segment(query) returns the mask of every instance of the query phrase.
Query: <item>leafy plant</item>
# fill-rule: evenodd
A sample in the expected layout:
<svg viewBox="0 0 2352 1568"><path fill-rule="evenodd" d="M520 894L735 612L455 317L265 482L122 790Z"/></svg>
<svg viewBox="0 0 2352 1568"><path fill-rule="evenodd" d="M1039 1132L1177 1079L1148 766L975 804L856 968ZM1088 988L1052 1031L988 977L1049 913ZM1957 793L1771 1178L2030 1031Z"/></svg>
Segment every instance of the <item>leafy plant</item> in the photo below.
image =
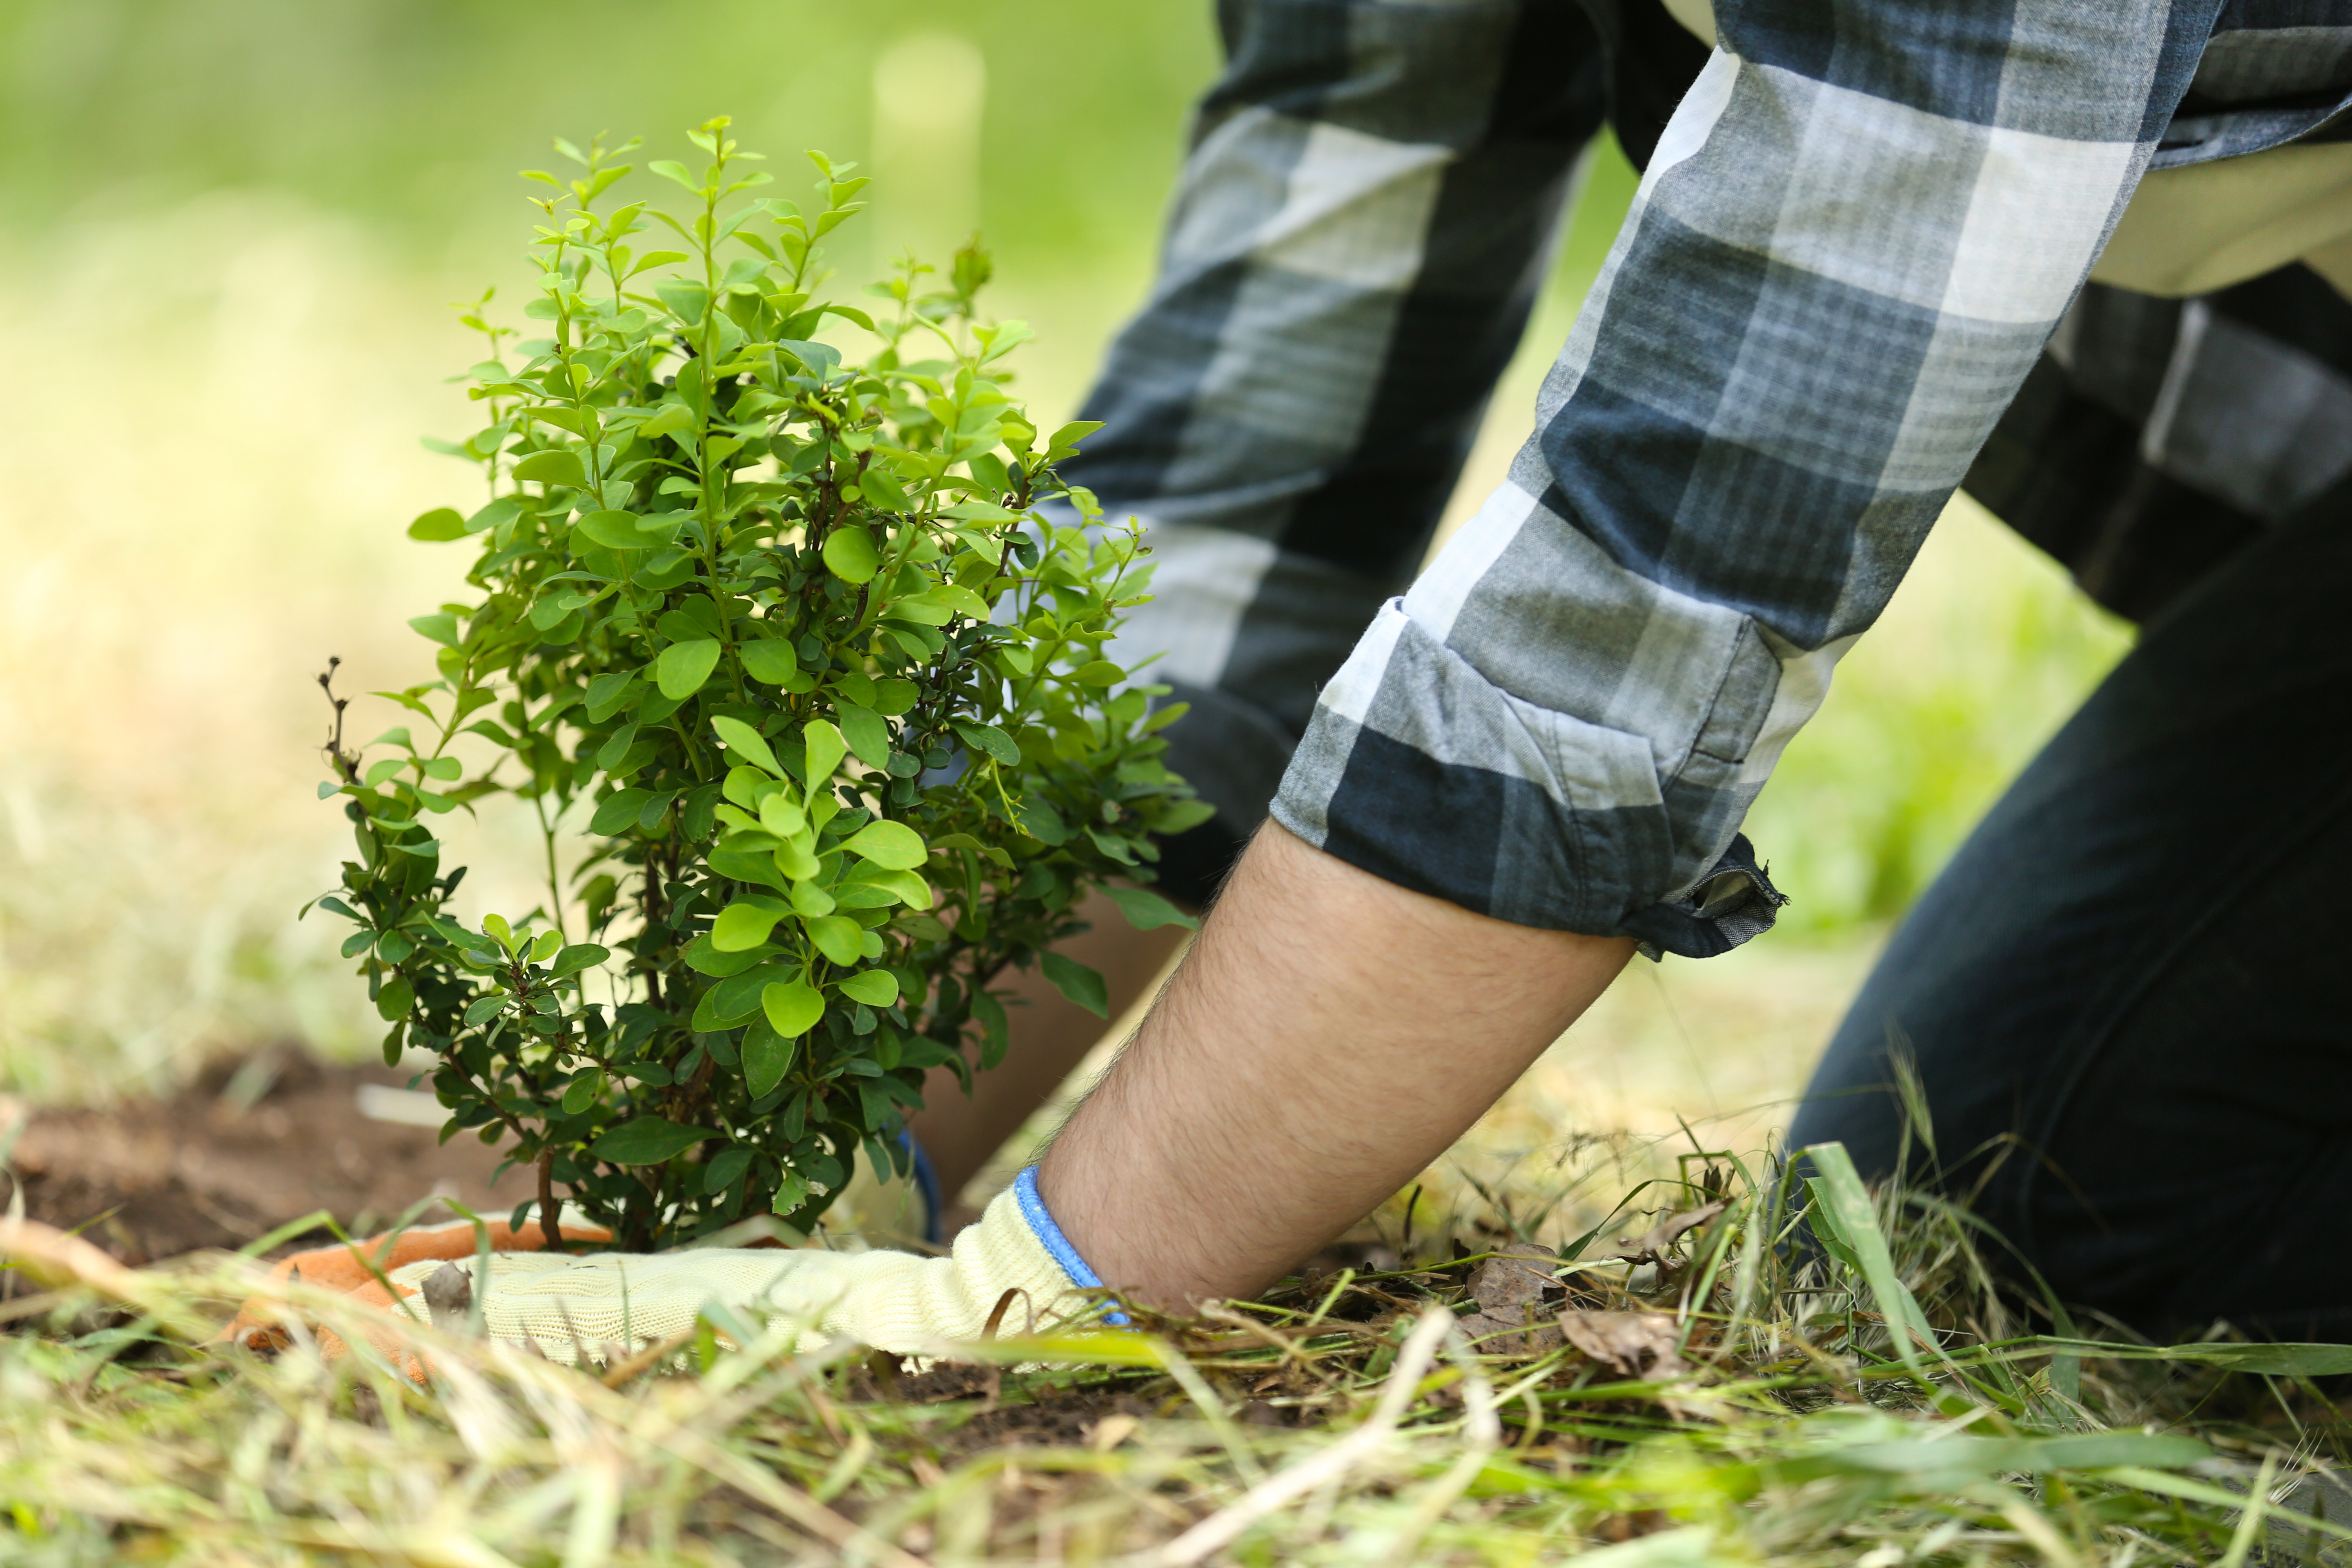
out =
<svg viewBox="0 0 2352 1568"><path fill-rule="evenodd" d="M519 343L478 305L463 318L489 345L470 378L489 423L453 452L482 468L487 503L418 517L413 537L473 542L476 599L412 621L436 645L439 679L385 695L424 721L383 734L376 761L342 745L342 699L329 747L360 854L320 905L358 923L347 943L390 1030L384 1058L426 1047L450 1121L538 1168L538 1211L551 1231L561 1188L634 1249L694 1237L762 1208L805 1226L845 1182L856 1152L905 1170L898 1135L928 1068L992 1066L1006 1046L1006 1015L990 983L1032 960L1072 999L1103 1012L1100 977L1051 951L1089 887L1150 880L1154 834L1179 831L1209 813L1160 763L1171 708L1103 655L1123 611L1142 600L1149 573L1136 531L1103 528L1094 498L1055 474L1090 424L1040 437L1008 394L1003 359L1028 330L975 314L990 260L968 247L942 282L911 258L873 289L876 313L823 299L817 241L855 212L862 180L817 153L816 206L743 195L767 182L715 119L691 134L705 165L650 164L694 199L682 217L639 201L605 207L631 148L556 146L582 173L534 198L540 292L524 310L549 335ZM545 908L468 930L447 912L464 868L447 869L435 820L500 794L530 802L545 840ZM1133 885L1109 890L1139 925L1181 920L1158 894ZM1085 523L1056 526L1035 509L1059 497ZM862 358L819 338L854 327ZM639 248L657 230L682 248Z"/></svg>

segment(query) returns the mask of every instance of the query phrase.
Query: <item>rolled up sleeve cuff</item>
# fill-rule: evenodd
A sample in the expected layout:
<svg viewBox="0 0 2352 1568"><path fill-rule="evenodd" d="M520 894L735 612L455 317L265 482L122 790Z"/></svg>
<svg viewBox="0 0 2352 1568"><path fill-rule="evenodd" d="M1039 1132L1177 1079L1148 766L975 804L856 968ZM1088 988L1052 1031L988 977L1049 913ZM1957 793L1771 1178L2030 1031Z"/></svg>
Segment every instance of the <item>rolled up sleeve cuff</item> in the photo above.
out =
<svg viewBox="0 0 2352 1568"><path fill-rule="evenodd" d="M1393 601L1384 608L1323 698L1285 776L1271 815L1299 837L1386 880L1516 924L1635 938L1652 957L1668 952L1695 958L1723 952L1768 928L1785 901L1735 827L1747 791L1677 791L1671 812L1647 739L1527 702L1490 682ZM1710 832L1722 826L1699 877L1676 876L1676 864L1688 865L1691 831Z"/></svg>

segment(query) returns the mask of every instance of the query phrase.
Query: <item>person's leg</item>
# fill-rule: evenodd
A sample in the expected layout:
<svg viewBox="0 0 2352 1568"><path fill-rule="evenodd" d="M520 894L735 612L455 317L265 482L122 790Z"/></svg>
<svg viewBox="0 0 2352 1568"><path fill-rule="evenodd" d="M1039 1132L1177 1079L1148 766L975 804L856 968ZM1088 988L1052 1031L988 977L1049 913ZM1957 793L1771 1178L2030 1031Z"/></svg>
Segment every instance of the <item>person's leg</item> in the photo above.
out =
<svg viewBox="0 0 2352 1568"><path fill-rule="evenodd" d="M1889 1044L1915 1058L1947 1188L1967 1195L2063 1297L2159 1332L2223 1317L2270 1332L2338 1338L2352 1328L2352 1016L2340 1001L2346 967L2336 929L2352 881L2352 644L2341 631L2352 580L2352 519L2340 502L2262 540L2166 616L2019 779L1906 921L1826 1054L1790 1133L1791 1146L1839 1139L1873 1174L1895 1168L1903 1118L1890 1085Z"/></svg>
<svg viewBox="0 0 2352 1568"><path fill-rule="evenodd" d="M1009 975L1011 1041L1004 1059L992 1070L977 1074L969 1096L951 1068L934 1068L924 1082L925 1109L909 1119L908 1129L930 1160L943 1201L950 1204L991 1157L1050 1097L1105 1033L1105 1021L1066 999L1036 969ZM1156 978L1186 933L1180 926L1137 931L1108 898L1097 892L1080 909L1092 929L1059 945L1058 952L1101 973L1106 982L1110 1018L1118 1018Z"/></svg>

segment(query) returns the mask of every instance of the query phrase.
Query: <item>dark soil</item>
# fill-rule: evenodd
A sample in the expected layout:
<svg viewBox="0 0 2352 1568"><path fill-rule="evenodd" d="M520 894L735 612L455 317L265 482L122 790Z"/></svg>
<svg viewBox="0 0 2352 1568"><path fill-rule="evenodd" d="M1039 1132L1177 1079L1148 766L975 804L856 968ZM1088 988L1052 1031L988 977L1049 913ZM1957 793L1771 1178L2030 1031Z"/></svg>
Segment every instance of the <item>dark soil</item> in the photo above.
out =
<svg viewBox="0 0 2352 1568"><path fill-rule="evenodd" d="M511 1172L491 1184L500 1155L465 1133L440 1146L436 1130L370 1120L358 1108L360 1086L405 1087L409 1074L376 1067L328 1067L289 1048L223 1066L171 1100L128 1102L102 1110L33 1109L7 1160L29 1217L79 1233L125 1263L137 1265L203 1248L240 1247L294 1219L324 1208L356 1236L386 1227L418 1200L436 1194L456 1198L488 1217L502 1215L530 1191L530 1173ZM0 1136L26 1112L0 1100ZM455 1217L437 1204L420 1217L426 1221Z"/></svg>

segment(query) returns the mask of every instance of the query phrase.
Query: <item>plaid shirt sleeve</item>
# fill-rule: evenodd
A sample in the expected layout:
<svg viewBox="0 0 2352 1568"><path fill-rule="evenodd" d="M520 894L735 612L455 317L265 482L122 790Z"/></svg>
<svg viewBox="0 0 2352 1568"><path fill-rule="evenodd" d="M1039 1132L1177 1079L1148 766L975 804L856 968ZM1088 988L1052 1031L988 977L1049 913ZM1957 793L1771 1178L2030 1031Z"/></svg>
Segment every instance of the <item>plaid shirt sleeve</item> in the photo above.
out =
<svg viewBox="0 0 2352 1568"><path fill-rule="evenodd" d="M1131 631L1196 710L1171 731L1171 758L1238 834L1286 756L1272 815L1307 841L1394 882L1518 924L1636 936L1646 947L1703 956L1753 935L1780 901L1736 833L1787 740L1822 700L1834 660L1873 620L2080 285L2170 120L2213 26L2216 0L1969 8L1859 0L1718 5L1721 43L1660 139L1622 234L1538 403L1538 428L1503 487L1401 599L1400 587L1519 324L1575 151L1595 129L1606 86L1592 35L1560 4L1225 0L1232 67L1203 109L1157 294L1120 341L1087 416L1111 423L1077 477L1153 528L1160 597Z"/></svg>
<svg viewBox="0 0 2352 1568"><path fill-rule="evenodd" d="M1307 841L1391 880L1520 924L1634 936L1666 950L1705 952L1735 939L1695 907L1785 743L1824 698L1834 660L1874 618L2091 267L2189 81L2214 20L2214 5L2026 1L2006 8L1785 2L1719 6L1720 45L1664 133L1609 261L1539 398L1538 429L1504 485L1403 598L1386 604L1322 697L1272 811Z"/></svg>

